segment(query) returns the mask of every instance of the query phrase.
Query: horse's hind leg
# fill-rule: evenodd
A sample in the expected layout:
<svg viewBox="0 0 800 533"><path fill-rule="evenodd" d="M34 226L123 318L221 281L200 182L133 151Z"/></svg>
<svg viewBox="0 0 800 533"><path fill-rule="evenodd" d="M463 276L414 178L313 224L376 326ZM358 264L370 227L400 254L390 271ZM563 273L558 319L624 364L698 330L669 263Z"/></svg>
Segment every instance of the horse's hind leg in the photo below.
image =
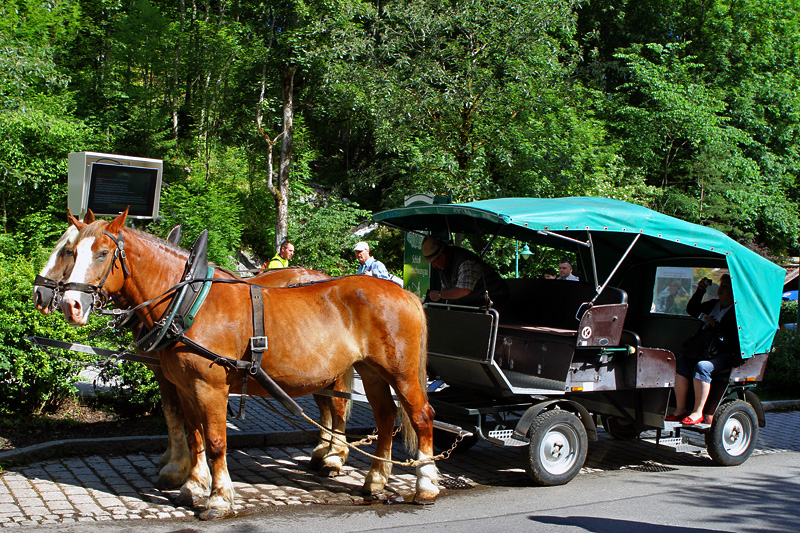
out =
<svg viewBox="0 0 800 533"><path fill-rule="evenodd" d="M379 459L373 459L368 473L365 478L362 490L366 495L373 495L382 491L388 481L392 466L390 462L394 424L396 416L396 406L392 398L390 386L371 367L360 365L356 368L361 376L366 396L372 408L378 432L375 454Z"/></svg>
<svg viewBox="0 0 800 533"><path fill-rule="evenodd" d="M405 412L404 422L412 427L405 430L413 429L416 435L417 447L417 458L420 462L416 469L417 480L414 502L422 504L433 504L439 494L437 469L432 459L433 455L433 446L432 437L434 412L428 401L421 385L414 379L404 381L405 385L397 384L395 386L399 400Z"/></svg>
<svg viewBox="0 0 800 533"><path fill-rule="evenodd" d="M187 442L184 430L184 417L176 387L165 378L159 367L151 367L159 384L164 415L168 430L168 447L160 459L158 467L159 478L156 483L156 487L163 490L179 487L187 480L191 466L191 461Z"/></svg>

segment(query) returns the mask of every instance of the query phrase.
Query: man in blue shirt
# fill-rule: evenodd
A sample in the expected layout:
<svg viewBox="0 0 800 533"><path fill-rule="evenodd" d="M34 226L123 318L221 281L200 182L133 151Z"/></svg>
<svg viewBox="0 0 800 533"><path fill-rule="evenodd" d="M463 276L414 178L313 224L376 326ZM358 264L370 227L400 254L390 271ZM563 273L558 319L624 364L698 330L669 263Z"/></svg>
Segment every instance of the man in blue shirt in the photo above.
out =
<svg viewBox="0 0 800 533"><path fill-rule="evenodd" d="M383 279L391 279L392 277L383 263L370 256L370 252L369 245L364 241L356 243L354 250L356 257L360 264L357 271L357 274L363 274L372 276Z"/></svg>

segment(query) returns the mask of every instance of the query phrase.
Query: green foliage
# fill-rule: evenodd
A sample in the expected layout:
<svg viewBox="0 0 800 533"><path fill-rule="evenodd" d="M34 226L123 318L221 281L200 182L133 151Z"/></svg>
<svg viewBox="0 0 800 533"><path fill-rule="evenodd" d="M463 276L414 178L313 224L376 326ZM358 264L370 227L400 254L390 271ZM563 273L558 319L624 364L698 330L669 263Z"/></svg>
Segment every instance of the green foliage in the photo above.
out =
<svg viewBox="0 0 800 533"><path fill-rule="evenodd" d="M198 183L192 179L185 182L172 185L162 195L160 211L162 218L148 227L149 231L165 238L171 228L178 224L182 225L182 245L187 249L204 229L209 229L208 257L210 261L227 268L235 267L229 257L234 256L240 245L242 228L239 219L241 211L235 192L216 183Z"/></svg>
<svg viewBox="0 0 800 533"><path fill-rule="evenodd" d="M769 357L763 381L759 385L759 390L766 390L790 398L796 397L797 385L800 381L800 335L795 328L791 330L780 330L776 335L773 345L773 351Z"/></svg>
<svg viewBox="0 0 800 533"><path fill-rule="evenodd" d="M798 301L788 301L782 300L779 316L779 325L782 326L788 323L798 323Z"/></svg>
<svg viewBox="0 0 800 533"><path fill-rule="evenodd" d="M296 252L292 263L322 271L331 276L339 276L354 273L357 265L352 250L357 238L351 235L352 229L369 216L369 212L358 208L355 204L349 204L335 198L301 205L290 214L289 237L295 245Z"/></svg>
<svg viewBox="0 0 800 533"><path fill-rule="evenodd" d="M38 336L66 340L76 340L79 332L68 326L59 314L45 316L34 309L31 299L33 279L37 273L30 262L22 257L10 258L0 256L0 323L4 324L0 331L0 414L14 414L39 413L56 407L76 392L72 385L81 367L32 347L25 337Z"/></svg>
<svg viewBox="0 0 800 533"><path fill-rule="evenodd" d="M98 381L109 386L108 390L98 390L96 394L98 404L124 417L133 417L151 414L160 410L161 406L161 399L159 386L152 371L140 363L129 361L118 362L107 360L105 364L101 364L102 371L98 377Z"/></svg>

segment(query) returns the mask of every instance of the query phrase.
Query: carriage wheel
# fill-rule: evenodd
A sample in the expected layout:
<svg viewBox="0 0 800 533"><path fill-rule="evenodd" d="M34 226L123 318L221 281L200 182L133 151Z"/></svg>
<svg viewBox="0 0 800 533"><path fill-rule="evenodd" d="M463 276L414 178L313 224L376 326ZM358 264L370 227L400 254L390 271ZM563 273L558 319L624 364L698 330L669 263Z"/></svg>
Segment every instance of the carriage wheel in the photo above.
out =
<svg viewBox="0 0 800 533"><path fill-rule="evenodd" d="M756 446L758 433L758 423L756 414L752 406L747 402L740 400L736 400L721 405L717 410L709 431L705 436L707 451L714 462L726 466L734 466L744 463L752 453Z"/></svg>
<svg viewBox="0 0 800 533"><path fill-rule="evenodd" d="M640 435L641 431L632 420L606 415L601 415L601 422L607 433L615 439L622 440L630 440L635 439Z"/></svg>
<svg viewBox="0 0 800 533"><path fill-rule="evenodd" d="M565 485L578 474L586 459L588 441L585 429L579 418L574 413L556 409L539 414L534 420L528 433L530 443L524 450L526 471L536 484L545 486Z"/></svg>

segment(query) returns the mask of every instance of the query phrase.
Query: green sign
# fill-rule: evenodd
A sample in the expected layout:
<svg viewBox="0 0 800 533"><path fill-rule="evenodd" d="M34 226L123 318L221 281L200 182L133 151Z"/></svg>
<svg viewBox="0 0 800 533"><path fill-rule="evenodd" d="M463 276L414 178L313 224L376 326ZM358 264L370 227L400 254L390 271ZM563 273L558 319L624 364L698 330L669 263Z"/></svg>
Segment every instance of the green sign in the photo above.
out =
<svg viewBox="0 0 800 533"><path fill-rule="evenodd" d="M404 288L412 292L422 299L423 299L430 287L430 265L424 262L421 247L424 236L417 233L407 232L405 235L404 270L403 274Z"/></svg>

